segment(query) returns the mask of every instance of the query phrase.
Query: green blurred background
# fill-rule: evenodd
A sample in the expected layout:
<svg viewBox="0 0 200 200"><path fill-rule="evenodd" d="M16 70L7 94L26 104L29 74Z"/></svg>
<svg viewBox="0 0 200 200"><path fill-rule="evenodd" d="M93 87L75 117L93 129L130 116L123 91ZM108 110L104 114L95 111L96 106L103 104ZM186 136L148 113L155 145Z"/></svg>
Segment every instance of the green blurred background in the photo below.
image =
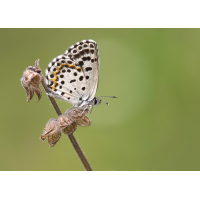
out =
<svg viewBox="0 0 200 200"><path fill-rule="evenodd" d="M51 149L47 141L43 142L39 139L47 122L51 118L58 118L43 89L43 96L38 104L36 95L28 104L26 100L26 94L20 83L20 79L26 67L33 65L36 59L40 59L40 66L44 74L45 69L50 61L55 57L63 53L72 45L84 39L92 39L97 42L100 55L100 81L96 96L105 95L117 95L117 99L103 98L110 103L109 107L103 103L99 106L94 108L90 117L92 124L88 127L79 127L74 134L94 170L104 171L127 170L200 170L200 83L200 29L0 29L1 87L1 108L0 120L1 134L0 157L0 170L84 170L84 169L67 136L63 134L57 144ZM63 112L72 106L70 104L57 100Z"/></svg>

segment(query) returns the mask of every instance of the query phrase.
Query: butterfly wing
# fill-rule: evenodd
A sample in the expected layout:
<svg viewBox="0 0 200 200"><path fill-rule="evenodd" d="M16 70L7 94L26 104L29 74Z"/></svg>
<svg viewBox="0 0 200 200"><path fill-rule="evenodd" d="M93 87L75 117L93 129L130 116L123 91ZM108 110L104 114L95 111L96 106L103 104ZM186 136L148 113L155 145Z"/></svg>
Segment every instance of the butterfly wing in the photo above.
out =
<svg viewBox="0 0 200 200"><path fill-rule="evenodd" d="M93 99L95 95L98 83L99 67L99 59L97 46L95 42L91 40L86 40L75 44L66 51L64 55L58 56L52 60L49 64L45 72L46 76L45 78L46 83L51 91L49 95L59 99L64 100L72 104L77 107L83 102L83 100L89 101Z"/></svg>
<svg viewBox="0 0 200 200"><path fill-rule="evenodd" d="M99 59L98 48L96 42L92 40L83 40L83 41L76 43L77 44L71 46L65 53L65 54L73 60L82 68L84 75L84 81L86 81L87 86L85 90L87 95L85 99L83 100L91 101L94 97L98 86L99 76Z"/></svg>

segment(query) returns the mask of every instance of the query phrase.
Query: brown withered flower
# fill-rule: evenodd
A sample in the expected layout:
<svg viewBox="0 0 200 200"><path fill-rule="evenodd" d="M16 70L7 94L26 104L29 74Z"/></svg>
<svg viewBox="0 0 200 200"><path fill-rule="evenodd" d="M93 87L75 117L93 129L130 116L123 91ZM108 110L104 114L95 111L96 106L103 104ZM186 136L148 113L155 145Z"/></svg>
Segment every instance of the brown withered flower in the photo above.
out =
<svg viewBox="0 0 200 200"><path fill-rule="evenodd" d="M50 119L47 123L44 131L42 135L41 134L41 138L43 141L47 138L48 138L48 142L52 148L60 138L61 136L61 132L60 128L56 119Z"/></svg>
<svg viewBox="0 0 200 200"><path fill-rule="evenodd" d="M39 86L40 81L41 83L41 79L40 75L37 75L39 74L35 72L27 69L23 74L22 78L21 79L21 83L25 90L27 95L27 101L29 102L32 98L35 92L38 97L38 101L39 101L42 95L42 92Z"/></svg>
<svg viewBox="0 0 200 200"><path fill-rule="evenodd" d="M71 134L77 129L77 125L75 121L71 118L67 117L69 116L64 115L60 115L58 118L58 123L60 127L60 128L66 135L70 135Z"/></svg>
<svg viewBox="0 0 200 200"><path fill-rule="evenodd" d="M40 74L41 70L41 69L37 67L39 67L39 60L38 60L35 62L36 66L31 66L27 67L23 74L22 78L21 79L21 83L26 92L27 96L27 101L29 102L33 97L35 92L38 97L38 101L39 101L42 95L42 92L39 86L40 83L42 79L42 75Z"/></svg>
<svg viewBox="0 0 200 200"><path fill-rule="evenodd" d="M67 116L73 120L77 123L77 125L85 127L90 125L91 123L90 119L86 116L84 116L90 112L88 109L83 110L85 109L70 109L66 111L65 114Z"/></svg>

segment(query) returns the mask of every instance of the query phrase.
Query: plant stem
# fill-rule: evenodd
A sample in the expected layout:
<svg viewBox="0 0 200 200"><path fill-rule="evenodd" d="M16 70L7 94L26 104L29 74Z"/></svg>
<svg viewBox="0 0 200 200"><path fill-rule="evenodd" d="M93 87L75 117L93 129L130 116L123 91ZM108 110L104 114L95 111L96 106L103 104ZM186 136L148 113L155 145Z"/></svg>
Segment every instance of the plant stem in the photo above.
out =
<svg viewBox="0 0 200 200"><path fill-rule="evenodd" d="M93 171L90 165L82 151L73 134L69 135L68 136L68 137L70 140L80 159L82 163L87 171ZM49 96L48 97L50 100L55 110L58 115L58 116L63 114L62 113L56 101L53 97ZM49 89L46 84L44 80L44 77L41 82L43 87L46 92L48 92ZM63 132L65 132L64 129ZM41 74L42 76L42 73Z"/></svg>
<svg viewBox="0 0 200 200"><path fill-rule="evenodd" d="M73 134L72 134L68 135L68 136L78 155L82 162L82 163L87 171L93 171L91 167L83 153Z"/></svg>

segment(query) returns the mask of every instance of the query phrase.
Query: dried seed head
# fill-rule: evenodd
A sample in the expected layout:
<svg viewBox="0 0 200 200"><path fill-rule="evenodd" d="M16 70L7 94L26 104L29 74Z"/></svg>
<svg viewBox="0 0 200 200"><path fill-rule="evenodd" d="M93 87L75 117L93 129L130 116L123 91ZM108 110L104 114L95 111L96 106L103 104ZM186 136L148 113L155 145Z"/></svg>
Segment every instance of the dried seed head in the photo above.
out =
<svg viewBox="0 0 200 200"><path fill-rule="evenodd" d="M24 88L26 91L27 97L27 101L30 101L32 98L35 92L38 97L38 101L39 101L42 95L42 92L40 88L39 89L39 85L43 78L41 72L40 74L41 70L39 67L39 61L38 59L35 63L36 66L31 66L27 67L23 74L22 78L21 79L21 83Z"/></svg>
<svg viewBox="0 0 200 200"><path fill-rule="evenodd" d="M39 83L41 82L41 78L40 75L35 72L34 72L30 70L26 70L23 75L21 79L21 83L26 92L27 95L27 99L28 103L33 97L34 93L35 92L38 97L38 101L39 101L42 95L42 92L40 88L39 87Z"/></svg>
<svg viewBox="0 0 200 200"><path fill-rule="evenodd" d="M73 120L77 121L78 120L79 120L85 115L89 113L89 110L88 109L84 110L82 109L68 109L65 113L66 116L73 118Z"/></svg>
<svg viewBox="0 0 200 200"><path fill-rule="evenodd" d="M39 75L41 72L41 70L39 66L39 59L35 61L35 66L30 66L26 68L29 69L33 71L38 73ZM42 78L42 75L41 76Z"/></svg>
<svg viewBox="0 0 200 200"><path fill-rule="evenodd" d="M61 131L56 119L50 119L47 123L44 131L42 135L41 134L41 139L44 140L47 138L48 138L48 141L51 147L53 147L60 138L61 134Z"/></svg>
<svg viewBox="0 0 200 200"><path fill-rule="evenodd" d="M35 92L38 97L38 102L40 100L42 96L42 92L40 88L41 87L39 87L35 89Z"/></svg>
<svg viewBox="0 0 200 200"><path fill-rule="evenodd" d="M67 117L69 116L64 115L60 115L58 118L58 123L62 131L67 135L69 135L73 133L77 128L77 126L76 122L73 121L72 118Z"/></svg>
<svg viewBox="0 0 200 200"><path fill-rule="evenodd" d="M87 116L84 116L79 120L75 122L80 126L86 127L87 126L91 125L91 121L90 120Z"/></svg>
<svg viewBox="0 0 200 200"><path fill-rule="evenodd" d="M31 85L35 88L39 87L40 81L41 83L41 77L39 73L38 75L38 73L28 69L27 68L23 75L24 78L28 85Z"/></svg>
<svg viewBox="0 0 200 200"><path fill-rule="evenodd" d="M66 111L65 114L67 116L70 118L71 118L80 126L89 126L91 123L90 119L86 116L84 116L90 112L88 109L83 110L85 109L70 109Z"/></svg>

